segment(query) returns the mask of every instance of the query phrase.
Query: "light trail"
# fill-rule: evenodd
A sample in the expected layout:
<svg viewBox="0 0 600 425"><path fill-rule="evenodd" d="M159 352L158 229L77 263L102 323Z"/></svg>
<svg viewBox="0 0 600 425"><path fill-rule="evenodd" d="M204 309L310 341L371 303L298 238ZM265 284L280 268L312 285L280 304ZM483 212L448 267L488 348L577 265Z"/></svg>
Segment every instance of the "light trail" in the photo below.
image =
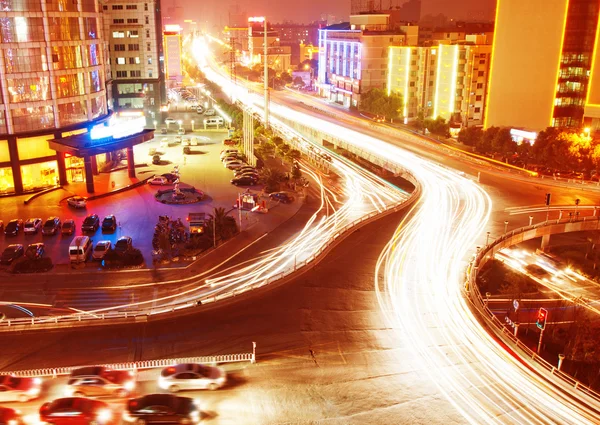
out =
<svg viewBox="0 0 600 425"><path fill-rule="evenodd" d="M384 158L412 172L421 185L421 200L411 209L410 220L403 222L381 256L375 274L377 295L382 309L403 340L408 340L415 358L440 390L469 424L517 423L530 424L553 423L577 424L598 423L596 413L522 363L505 350L479 323L462 292L466 262L478 238L482 236L490 216L492 202L487 193L478 185L455 172L423 160L419 157L376 138L272 102L272 116L300 122L320 132L333 135L365 151ZM195 50L208 78L220 85L232 97L259 108L262 101L258 95L232 85L226 77L208 67L206 46L199 42Z"/></svg>

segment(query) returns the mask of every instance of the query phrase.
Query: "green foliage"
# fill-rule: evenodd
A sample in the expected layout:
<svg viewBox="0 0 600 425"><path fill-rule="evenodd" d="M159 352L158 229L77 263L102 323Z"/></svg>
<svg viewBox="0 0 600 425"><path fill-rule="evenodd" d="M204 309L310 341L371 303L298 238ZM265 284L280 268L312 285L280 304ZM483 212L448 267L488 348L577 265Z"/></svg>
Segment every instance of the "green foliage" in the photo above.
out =
<svg viewBox="0 0 600 425"><path fill-rule="evenodd" d="M208 234L211 238L213 234L213 225L216 226L216 240L226 240L237 234L238 230L237 224L234 217L228 216L224 208L220 207L215 207L213 213L207 227L207 236Z"/></svg>
<svg viewBox="0 0 600 425"><path fill-rule="evenodd" d="M272 192L279 191L280 187L280 183L284 180L284 175L279 169L270 167L265 167L262 171L262 179L265 185L265 191L268 193Z"/></svg>
<svg viewBox="0 0 600 425"><path fill-rule="evenodd" d="M449 127L444 118L440 117L434 119L426 118L424 121L424 125L427 130L431 133L440 136L445 137L449 137Z"/></svg>
<svg viewBox="0 0 600 425"><path fill-rule="evenodd" d="M418 131L423 131L425 128L425 119L423 111L419 111L417 115L416 119L411 122L411 126L412 126Z"/></svg>
<svg viewBox="0 0 600 425"><path fill-rule="evenodd" d="M301 153L299 150L295 149L289 149L286 153L284 158L290 162L292 162L301 158Z"/></svg>
<svg viewBox="0 0 600 425"><path fill-rule="evenodd" d="M294 85L303 86L305 85L304 80L299 76L298 76L293 79L293 83Z"/></svg>
<svg viewBox="0 0 600 425"><path fill-rule="evenodd" d="M291 170L291 177L293 180L297 180L301 178L302 176L302 172L299 167L292 167Z"/></svg>
<svg viewBox="0 0 600 425"><path fill-rule="evenodd" d="M359 105L359 110L371 113L379 116L383 116L389 119L396 119L401 116L400 112L403 105L403 100L402 95L393 92L389 97L383 89L374 88L361 95L361 101Z"/></svg>
<svg viewBox="0 0 600 425"><path fill-rule="evenodd" d="M479 141L482 137L483 133L483 129L480 127L468 127L466 128L462 128L458 135L458 141L468 146L475 147Z"/></svg>
<svg viewBox="0 0 600 425"><path fill-rule="evenodd" d="M272 156L275 152L275 145L270 141L265 141L267 142L263 142L256 148L255 149L256 153L261 157L266 159L267 158Z"/></svg>
<svg viewBox="0 0 600 425"><path fill-rule="evenodd" d="M286 144L280 144L277 148L277 153L284 159L290 150L290 146Z"/></svg>
<svg viewBox="0 0 600 425"><path fill-rule="evenodd" d="M287 84L292 83L293 79L291 75L290 74L286 72L282 72L279 77L283 82Z"/></svg>

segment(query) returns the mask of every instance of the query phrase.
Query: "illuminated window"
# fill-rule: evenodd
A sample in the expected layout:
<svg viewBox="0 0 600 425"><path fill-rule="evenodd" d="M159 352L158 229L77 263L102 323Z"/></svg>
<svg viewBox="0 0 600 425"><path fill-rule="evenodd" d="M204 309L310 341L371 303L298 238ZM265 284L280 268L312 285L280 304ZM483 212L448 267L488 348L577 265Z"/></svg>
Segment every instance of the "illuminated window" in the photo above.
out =
<svg viewBox="0 0 600 425"><path fill-rule="evenodd" d="M5 69L7 73L28 72L47 71L47 66L46 62L42 57L42 52L40 48L28 48L21 47L17 48L8 48L4 50L4 55Z"/></svg>
<svg viewBox="0 0 600 425"><path fill-rule="evenodd" d="M60 126L65 126L87 121L87 105L85 101L80 101L78 102L71 102L63 104L58 104L58 117L60 121Z"/></svg>
<svg viewBox="0 0 600 425"><path fill-rule="evenodd" d="M123 31L113 31L112 36L114 38L124 38L125 36L125 32Z"/></svg>
<svg viewBox="0 0 600 425"><path fill-rule="evenodd" d="M81 73L67 75L55 76L56 86L56 93L57 97L62 98L70 97L85 94L84 73Z"/></svg>
<svg viewBox="0 0 600 425"><path fill-rule="evenodd" d="M131 30L133 31L128 31L128 37L133 38L138 38L139 36L139 32L136 30Z"/></svg>
<svg viewBox="0 0 600 425"><path fill-rule="evenodd" d="M12 103L16 103L32 101L41 101L50 99L49 90L50 90L48 77L40 77L36 78L7 79L6 81L9 95L9 101Z"/></svg>
<svg viewBox="0 0 600 425"><path fill-rule="evenodd" d="M0 32L3 43L17 42L21 42L44 41L44 30L42 18L15 17L13 18L0 18Z"/></svg>
<svg viewBox="0 0 600 425"><path fill-rule="evenodd" d="M79 68L83 66L81 51L79 46L52 46L52 65L54 70L68 69L72 69Z"/></svg>
<svg viewBox="0 0 600 425"><path fill-rule="evenodd" d="M117 57L116 59L116 63L119 65L123 65L127 62L125 62L125 58L123 57Z"/></svg>
<svg viewBox="0 0 600 425"><path fill-rule="evenodd" d="M21 132L38 130L40 129L51 128L55 127L53 110L52 106L47 106L23 108L12 109L11 112L14 130L17 133Z"/></svg>

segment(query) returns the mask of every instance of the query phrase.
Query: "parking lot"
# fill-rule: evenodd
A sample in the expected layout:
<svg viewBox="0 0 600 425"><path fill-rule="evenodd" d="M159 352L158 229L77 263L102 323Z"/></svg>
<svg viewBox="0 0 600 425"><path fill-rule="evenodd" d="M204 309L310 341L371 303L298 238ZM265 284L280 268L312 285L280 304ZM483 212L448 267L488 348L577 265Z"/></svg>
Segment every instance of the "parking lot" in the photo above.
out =
<svg viewBox="0 0 600 425"><path fill-rule="evenodd" d="M172 188L172 185L160 186L145 185L125 192L100 199L88 201L85 209L75 209L67 205L66 199L76 192L69 186L46 194L34 200L28 205L22 204L26 196L12 197L0 199L0 218L6 225L12 218L40 218L44 221L51 216L57 216L63 221L68 218L74 219L77 230L74 236L62 235L44 236L40 233L33 235L24 235L22 231L15 237L0 235L0 250L14 243L26 245L42 241L45 245L45 256L50 256L55 264L69 264L68 248L75 235L81 235L81 225L87 214L98 214L100 221L109 214L114 214L119 225L114 233L103 234L100 229L92 233L85 233L92 238L94 245L101 240L108 240L114 244L120 236L132 236L134 247L141 250L147 266L152 264L152 240L154 228L159 215L167 215L173 218L181 218L184 223L189 212L202 212L211 213L215 207L222 207L230 211L237 200L238 194L247 189L229 184L234 174L224 167L219 159L219 154L225 147L222 142L227 134L223 132L201 132L190 136L198 139L199 145L191 147L192 153L184 156L182 145L160 146L163 140L174 139L175 134L159 135L153 140L135 147L136 171L139 179L170 172L177 165L179 165L181 186L191 185L204 192L206 196L202 202L189 205L170 205L157 202L154 197L157 190ZM152 165L152 150L159 150L163 152L161 165ZM259 215L249 214L244 222L247 227L260 219ZM113 172L108 178L123 178L124 171ZM251 191L260 191L262 186L253 186ZM95 267L92 263L87 267Z"/></svg>

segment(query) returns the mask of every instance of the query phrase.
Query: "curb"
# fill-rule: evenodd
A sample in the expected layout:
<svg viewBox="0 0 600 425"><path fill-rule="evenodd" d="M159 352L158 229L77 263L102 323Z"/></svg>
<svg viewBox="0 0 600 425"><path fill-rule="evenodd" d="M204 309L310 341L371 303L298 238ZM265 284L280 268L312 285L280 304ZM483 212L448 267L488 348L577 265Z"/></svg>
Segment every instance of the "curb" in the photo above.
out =
<svg viewBox="0 0 600 425"><path fill-rule="evenodd" d="M25 205L27 205L36 198L59 189L62 189L62 186L54 186L56 187L49 188L33 194L27 198L23 201Z"/></svg>

